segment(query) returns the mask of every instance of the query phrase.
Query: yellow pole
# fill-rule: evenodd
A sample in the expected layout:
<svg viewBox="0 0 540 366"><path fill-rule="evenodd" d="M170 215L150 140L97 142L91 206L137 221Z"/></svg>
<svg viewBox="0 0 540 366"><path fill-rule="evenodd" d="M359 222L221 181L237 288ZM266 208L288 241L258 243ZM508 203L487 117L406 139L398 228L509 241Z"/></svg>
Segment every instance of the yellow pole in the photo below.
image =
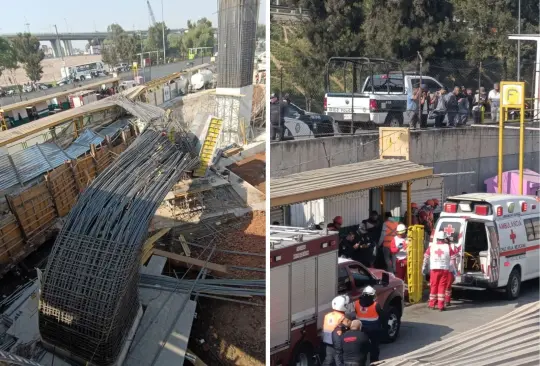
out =
<svg viewBox="0 0 540 366"><path fill-rule="evenodd" d="M381 216L383 219L384 220L386 219L384 215L385 213L385 187L383 186L379 189L381 189L381 202L380 200L381 208Z"/></svg>
<svg viewBox="0 0 540 366"><path fill-rule="evenodd" d="M412 184L409 180L407 183L407 219L406 217L407 224L409 227L412 223L412 219L411 204L411 186Z"/></svg>
<svg viewBox="0 0 540 366"><path fill-rule="evenodd" d="M503 146L504 124L503 122L504 118L504 113L505 107L504 109L501 103L499 114L499 133L498 156L498 193L500 194L502 193L502 189L503 157Z"/></svg>
<svg viewBox="0 0 540 366"><path fill-rule="evenodd" d="M524 116L525 112L523 104L520 110L520 131L519 154L519 194L523 196L523 181L524 159L524 146L525 142L524 131L525 126L524 125Z"/></svg>

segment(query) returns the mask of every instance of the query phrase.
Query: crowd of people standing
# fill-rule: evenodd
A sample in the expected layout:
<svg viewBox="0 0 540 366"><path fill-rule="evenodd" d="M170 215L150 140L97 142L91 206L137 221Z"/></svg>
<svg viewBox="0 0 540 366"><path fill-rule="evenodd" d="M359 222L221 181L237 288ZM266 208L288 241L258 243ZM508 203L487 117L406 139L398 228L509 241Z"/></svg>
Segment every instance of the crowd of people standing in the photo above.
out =
<svg viewBox="0 0 540 366"><path fill-rule="evenodd" d="M427 128L427 123L428 119L435 119L435 128L446 127L457 127L466 125L470 117L476 123L481 123L485 112L491 112L491 122L497 122L499 117L500 93L499 88L499 84L495 83L492 90L487 94L484 87L480 87L473 95L473 89L462 86L455 86L451 92L445 87L433 93L429 92L427 85L423 84L418 88L415 88L408 97L407 106L407 110L413 114L410 127L414 129Z"/></svg>

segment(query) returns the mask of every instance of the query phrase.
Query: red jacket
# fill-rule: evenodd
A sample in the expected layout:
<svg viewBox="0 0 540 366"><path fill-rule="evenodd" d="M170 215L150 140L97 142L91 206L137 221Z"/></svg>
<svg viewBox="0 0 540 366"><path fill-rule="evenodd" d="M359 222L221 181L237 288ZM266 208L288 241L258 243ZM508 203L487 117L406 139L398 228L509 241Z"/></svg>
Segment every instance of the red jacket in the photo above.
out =
<svg viewBox="0 0 540 366"><path fill-rule="evenodd" d="M398 243L400 240L399 239L397 243L395 238L402 239L397 236L394 236L390 244L390 250L392 254L397 254L400 250L398 247ZM407 247L406 238L402 238L403 242L402 241L403 247L401 248L405 251Z"/></svg>

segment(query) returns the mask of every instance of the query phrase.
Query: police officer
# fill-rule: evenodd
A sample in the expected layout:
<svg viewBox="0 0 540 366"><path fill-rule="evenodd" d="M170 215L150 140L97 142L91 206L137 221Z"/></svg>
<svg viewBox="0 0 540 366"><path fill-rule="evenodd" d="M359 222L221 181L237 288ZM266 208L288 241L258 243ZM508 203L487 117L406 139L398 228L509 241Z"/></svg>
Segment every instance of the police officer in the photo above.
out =
<svg viewBox="0 0 540 366"><path fill-rule="evenodd" d="M341 325L346 317L345 314L348 308L351 299L346 295L341 295L336 297L332 301L332 307L333 311L325 315L323 325L323 337L322 341L324 345L325 353L325 358L322 366L340 365L340 360L334 346L335 331L337 327Z"/></svg>
<svg viewBox="0 0 540 366"><path fill-rule="evenodd" d="M370 363L379 361L379 346L383 330L386 330L383 325L387 324L386 317L382 308L376 301L376 292L374 288L368 285L363 291L361 296L355 303L355 308L357 319L361 321L363 330L369 338L371 344L370 355Z"/></svg>

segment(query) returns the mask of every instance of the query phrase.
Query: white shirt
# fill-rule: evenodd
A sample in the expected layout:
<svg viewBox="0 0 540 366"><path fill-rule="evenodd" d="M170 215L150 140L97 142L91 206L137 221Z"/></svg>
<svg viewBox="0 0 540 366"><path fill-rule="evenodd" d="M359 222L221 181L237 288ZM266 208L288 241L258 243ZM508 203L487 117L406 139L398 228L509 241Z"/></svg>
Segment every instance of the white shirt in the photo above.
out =
<svg viewBox="0 0 540 366"><path fill-rule="evenodd" d="M488 100L493 101L499 102L500 98L500 92L494 89L490 91L488 95Z"/></svg>

